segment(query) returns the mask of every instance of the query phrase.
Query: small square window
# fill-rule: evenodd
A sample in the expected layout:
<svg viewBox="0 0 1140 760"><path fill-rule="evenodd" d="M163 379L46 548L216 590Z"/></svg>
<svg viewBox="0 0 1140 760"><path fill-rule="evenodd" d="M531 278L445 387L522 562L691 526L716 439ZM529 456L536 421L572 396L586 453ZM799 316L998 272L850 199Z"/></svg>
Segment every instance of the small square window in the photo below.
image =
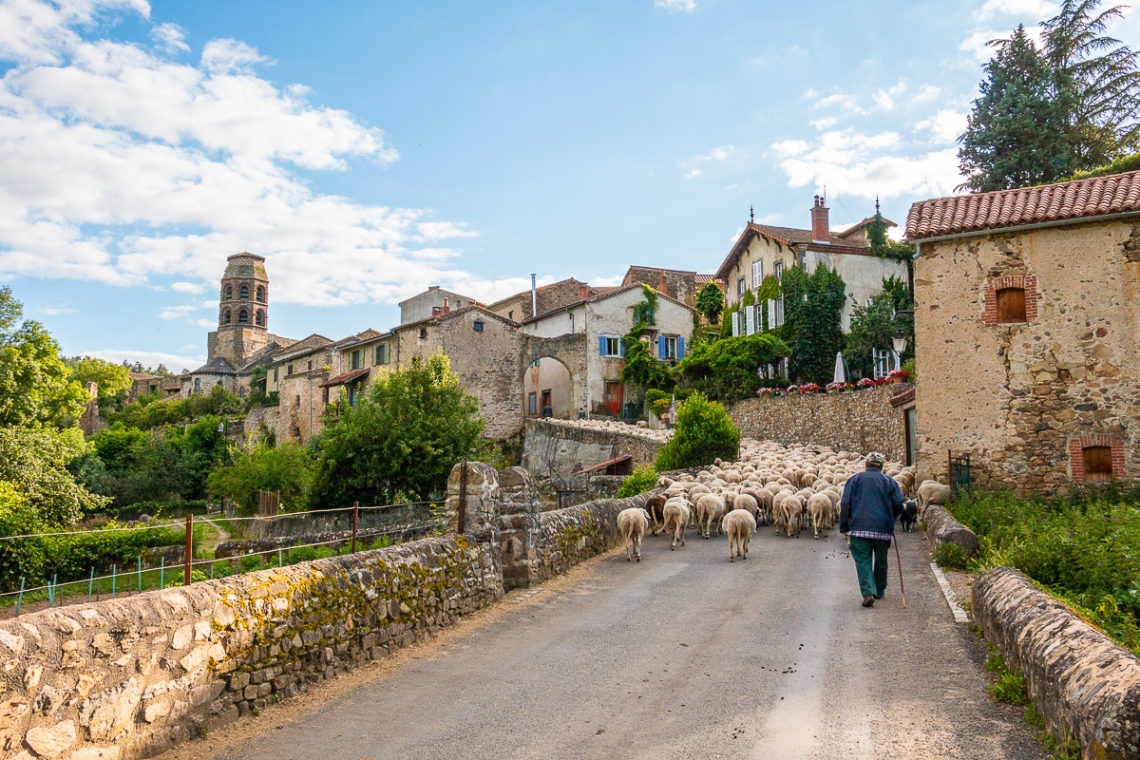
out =
<svg viewBox="0 0 1140 760"><path fill-rule="evenodd" d="M737 282L737 293L738 297L742 297L746 291L746 281L744 277L740 277Z"/></svg>
<svg viewBox="0 0 1140 760"><path fill-rule="evenodd" d="M427 328L422 326L419 330L419 338L422 340L427 339Z"/></svg>
<svg viewBox="0 0 1140 760"><path fill-rule="evenodd" d="M294 365L292 364L288 364L287 367L287 373L286 371L287 376L291 376L294 372Z"/></svg>
<svg viewBox="0 0 1140 760"><path fill-rule="evenodd" d="M473 324L474 331L478 332L482 332L484 328L484 324L483 321L476 320Z"/></svg>
<svg viewBox="0 0 1140 760"><path fill-rule="evenodd" d="M620 337L612 336L604 336L604 351L603 355L609 357L617 357L621 355Z"/></svg>
<svg viewBox="0 0 1140 760"><path fill-rule="evenodd" d="M1082 449L1086 481L1111 481L1113 476L1111 446L1087 446Z"/></svg>
<svg viewBox="0 0 1140 760"><path fill-rule="evenodd" d="M1025 292L1024 288L1004 288L996 292L997 310L997 322L1002 323L1023 323L1027 321Z"/></svg>

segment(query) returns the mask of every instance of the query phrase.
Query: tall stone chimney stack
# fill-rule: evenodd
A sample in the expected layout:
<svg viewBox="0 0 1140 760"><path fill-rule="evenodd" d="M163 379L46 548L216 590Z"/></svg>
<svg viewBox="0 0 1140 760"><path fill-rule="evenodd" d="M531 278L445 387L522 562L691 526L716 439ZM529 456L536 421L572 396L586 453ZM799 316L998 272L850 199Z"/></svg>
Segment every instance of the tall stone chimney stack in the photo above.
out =
<svg viewBox="0 0 1140 760"><path fill-rule="evenodd" d="M829 220L829 210L825 205L825 198L817 194L814 198L814 203L811 212L812 228L812 241L818 243L830 243Z"/></svg>

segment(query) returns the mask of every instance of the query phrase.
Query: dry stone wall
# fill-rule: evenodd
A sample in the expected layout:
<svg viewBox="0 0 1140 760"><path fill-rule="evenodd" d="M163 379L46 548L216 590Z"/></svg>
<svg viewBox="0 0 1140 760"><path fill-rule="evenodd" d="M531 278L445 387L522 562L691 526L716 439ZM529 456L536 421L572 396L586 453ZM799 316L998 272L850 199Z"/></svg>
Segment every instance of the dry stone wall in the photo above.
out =
<svg viewBox="0 0 1140 760"><path fill-rule="evenodd" d="M313 683L423 638L503 595L492 548L457 538L435 538L396 547L323 560L88 605L47 610L0 623L5 701L0 706L0 750L7 759L55 758L124 760L153 754L210 726L229 721L274 699L292 696Z"/></svg>
<svg viewBox="0 0 1140 760"><path fill-rule="evenodd" d="M1074 614L1067 606L1035 587L1022 573L1010 568L997 568L982 575L973 585L973 617L1012 668L1024 675L1031 699L1055 736L1078 738L1085 760L1121 760L1140 756L1140 660Z"/></svg>
<svg viewBox="0 0 1140 760"><path fill-rule="evenodd" d="M618 431L593 429L546 420L526 419L522 458L523 467L541 476L548 474L551 465L562 478L584 468L626 454L631 455L633 467L655 463L661 443L643 436L641 429L632 427L628 435Z"/></svg>
<svg viewBox="0 0 1140 760"><path fill-rule="evenodd" d="M905 461L905 433L902 413L890 404L891 397L909 387L903 384L891 384L856 391L750 399L725 405L744 437L774 441L784 445L798 444L827 446L836 450L867 451L880 451L891 461Z"/></svg>

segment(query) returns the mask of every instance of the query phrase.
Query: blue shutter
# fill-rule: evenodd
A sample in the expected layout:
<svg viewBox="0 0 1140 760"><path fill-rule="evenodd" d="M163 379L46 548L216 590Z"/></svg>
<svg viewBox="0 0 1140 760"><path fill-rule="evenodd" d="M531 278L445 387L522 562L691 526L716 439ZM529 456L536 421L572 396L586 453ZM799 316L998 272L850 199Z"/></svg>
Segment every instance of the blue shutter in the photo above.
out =
<svg viewBox="0 0 1140 760"><path fill-rule="evenodd" d="M605 356L606 354L606 337L602 335L599 339L599 351L600 355Z"/></svg>
<svg viewBox="0 0 1140 760"><path fill-rule="evenodd" d="M621 337L618 340L618 346L619 350L618 354L620 357L624 357L624 341Z"/></svg>
<svg viewBox="0 0 1140 760"><path fill-rule="evenodd" d="M664 336L658 336L658 359L664 359L666 354L666 344Z"/></svg>
<svg viewBox="0 0 1140 760"><path fill-rule="evenodd" d="M684 358L684 338L678 335L677 342L677 359L680 360Z"/></svg>

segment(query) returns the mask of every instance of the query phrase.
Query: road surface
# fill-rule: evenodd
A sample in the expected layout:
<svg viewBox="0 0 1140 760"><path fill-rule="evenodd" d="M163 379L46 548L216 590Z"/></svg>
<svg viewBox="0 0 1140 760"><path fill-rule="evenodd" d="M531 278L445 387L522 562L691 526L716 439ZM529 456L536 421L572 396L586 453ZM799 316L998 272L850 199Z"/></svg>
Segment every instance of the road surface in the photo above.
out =
<svg viewBox="0 0 1140 760"><path fill-rule="evenodd" d="M1038 759L1048 757L1017 709L992 702L987 695L983 647L965 625L955 623L929 568L926 547L919 532L901 536L908 608L902 609L893 557L888 595L872 609L861 608L853 564L842 537L778 539L769 526L754 536L749 561L730 564L724 537L703 540L690 533L687 546L671 552L663 536L644 540L642 563L629 563L620 550L598 559L572 584L545 591L421 659L411 659L283 722L267 713L245 721L274 723L242 742L213 737L190 744L195 757L219 760L464 759L695 758Z"/></svg>

